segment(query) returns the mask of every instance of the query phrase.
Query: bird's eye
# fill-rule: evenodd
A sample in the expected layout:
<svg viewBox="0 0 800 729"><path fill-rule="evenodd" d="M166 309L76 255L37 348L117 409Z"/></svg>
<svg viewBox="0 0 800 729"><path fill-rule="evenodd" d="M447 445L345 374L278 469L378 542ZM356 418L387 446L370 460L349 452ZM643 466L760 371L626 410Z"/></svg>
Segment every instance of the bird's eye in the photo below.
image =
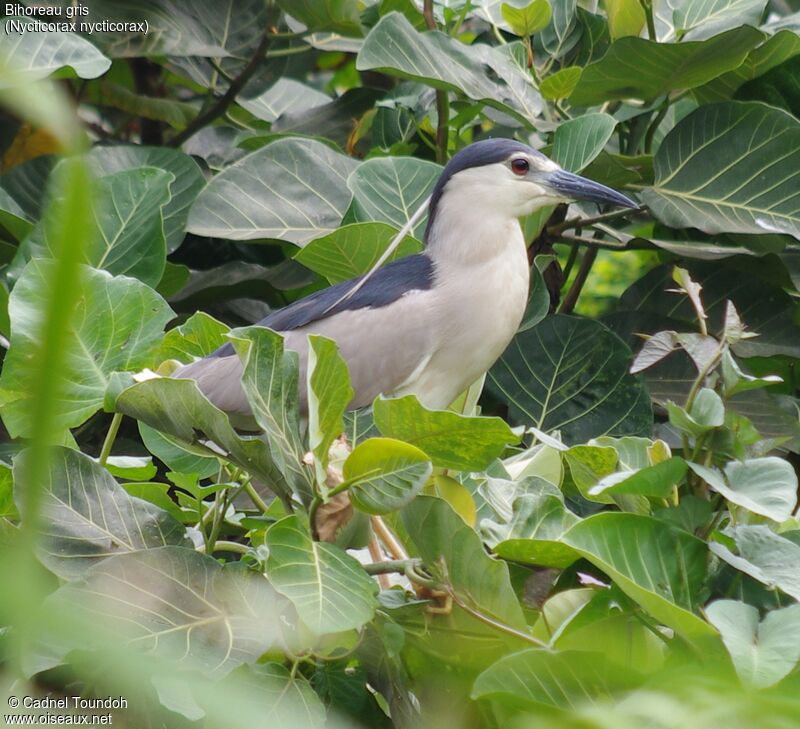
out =
<svg viewBox="0 0 800 729"><path fill-rule="evenodd" d="M520 176L526 175L530 167L529 163L526 159L522 158L518 158L511 161L511 168L514 173Z"/></svg>

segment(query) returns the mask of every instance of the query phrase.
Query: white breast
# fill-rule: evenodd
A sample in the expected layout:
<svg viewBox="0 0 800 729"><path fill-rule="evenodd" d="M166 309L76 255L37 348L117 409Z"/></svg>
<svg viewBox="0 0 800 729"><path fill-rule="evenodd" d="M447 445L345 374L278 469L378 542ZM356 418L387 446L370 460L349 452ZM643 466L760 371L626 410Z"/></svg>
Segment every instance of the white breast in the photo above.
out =
<svg viewBox="0 0 800 729"><path fill-rule="evenodd" d="M504 351L515 334L524 314L529 289L529 269L524 241L518 222L514 219L500 229L493 228L494 242L492 255L436 259L435 313L436 346L429 361L399 393L414 392L427 407L446 408L460 393L491 367Z"/></svg>

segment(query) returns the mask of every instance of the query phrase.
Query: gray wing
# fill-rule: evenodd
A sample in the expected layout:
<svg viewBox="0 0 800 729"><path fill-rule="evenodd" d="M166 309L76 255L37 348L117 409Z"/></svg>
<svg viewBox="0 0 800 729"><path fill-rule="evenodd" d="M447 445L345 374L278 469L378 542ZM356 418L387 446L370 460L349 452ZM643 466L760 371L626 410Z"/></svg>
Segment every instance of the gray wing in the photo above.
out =
<svg viewBox="0 0 800 729"><path fill-rule="evenodd" d="M355 395L349 407L356 408L368 405L380 393L389 394L407 384L426 364L435 345L436 310L433 266L428 256L418 255L401 259L379 270L351 297L342 301L342 296L360 281L355 279L315 293L271 315L258 323L284 335L286 348L298 352L300 363L300 382L305 383L308 349L307 334L318 334L334 340L348 365ZM207 357L180 368L172 376L196 380L200 389L217 407L246 421L250 410L240 384L241 364L231 345L227 344ZM299 391L301 412L307 409L305 387L301 386Z"/></svg>

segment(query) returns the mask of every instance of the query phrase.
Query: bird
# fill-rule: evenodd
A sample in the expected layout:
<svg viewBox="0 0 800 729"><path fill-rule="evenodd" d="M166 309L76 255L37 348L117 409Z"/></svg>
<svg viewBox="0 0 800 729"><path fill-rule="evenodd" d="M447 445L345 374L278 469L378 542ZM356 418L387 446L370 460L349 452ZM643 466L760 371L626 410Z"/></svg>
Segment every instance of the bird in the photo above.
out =
<svg viewBox="0 0 800 729"><path fill-rule="evenodd" d="M528 144L505 138L488 138L465 146L447 162L429 197L423 252L399 258L369 273L322 289L269 314L257 324L283 335L285 348L299 353L299 382L305 382L310 333L334 340L348 367L354 394L348 408L353 410L369 406L377 396L396 397L412 394L428 409L443 410L500 358L521 324L528 300L530 269L520 219L547 205L580 200L637 209L635 201L610 188L565 170ZM240 381L243 365L229 342L207 356L177 369L172 377L192 379L214 406L243 422L253 417ZM308 412L305 387L298 388L300 413Z"/></svg>

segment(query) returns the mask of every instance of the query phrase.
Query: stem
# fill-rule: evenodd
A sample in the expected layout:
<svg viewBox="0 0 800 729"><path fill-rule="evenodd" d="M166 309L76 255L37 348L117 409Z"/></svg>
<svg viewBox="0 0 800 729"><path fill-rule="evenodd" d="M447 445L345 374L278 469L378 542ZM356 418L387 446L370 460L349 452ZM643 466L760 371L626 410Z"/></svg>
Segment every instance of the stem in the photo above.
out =
<svg viewBox="0 0 800 729"><path fill-rule="evenodd" d="M448 92L440 89L436 93L437 121L436 144L436 150L437 162L444 164L447 160L449 129L449 99ZM433 0L424 0L423 11L423 16L429 30L437 30L433 9Z"/></svg>
<svg viewBox="0 0 800 729"><path fill-rule="evenodd" d="M571 236L563 235L559 237L564 241L578 246L583 245L597 248L613 250L629 250L633 249L627 243L618 243L580 236Z"/></svg>
<svg viewBox="0 0 800 729"><path fill-rule="evenodd" d="M599 248L595 247L591 247L585 252L575 279L573 283L559 308L559 313L567 314L572 312L577 302L582 289L585 284L592 266L599 252Z"/></svg>
<svg viewBox="0 0 800 729"><path fill-rule="evenodd" d="M178 147L200 130L224 114L226 110L256 71L264 60L270 44L271 36L268 30L265 30L259 44L250 60L237 77L230 83L226 92L218 101L196 117L180 132L167 141L167 146Z"/></svg>
<svg viewBox="0 0 800 729"><path fill-rule="evenodd" d="M105 466L109 457L116 437L123 417L122 413L115 413L113 417L102 446L99 458L99 463L101 466Z"/></svg>
<svg viewBox="0 0 800 729"><path fill-rule="evenodd" d="M393 573L405 574L406 570L410 567L418 566L420 563L420 559L406 559L404 560L388 560L375 562L371 564L363 565L366 572L371 575L381 575Z"/></svg>
<svg viewBox="0 0 800 729"><path fill-rule="evenodd" d="M640 0L645 13L649 40L654 41L658 40L655 27L651 0Z"/></svg>
<svg viewBox="0 0 800 729"><path fill-rule="evenodd" d="M211 552L223 551L241 554L248 554L249 549L246 545L231 541L223 540L219 540L214 543L213 548ZM198 547L198 551L205 553L209 553L205 546Z"/></svg>
<svg viewBox="0 0 800 729"><path fill-rule="evenodd" d="M374 564L369 566L373 567L381 562L383 556L378 541L373 535L367 546L370 556ZM369 573L377 576L379 585L383 591L391 588L391 583L387 575L385 570L380 570L374 573Z"/></svg>
<svg viewBox="0 0 800 729"><path fill-rule="evenodd" d="M394 534L391 531L380 516L372 516L370 519L371 525L375 534L381 541L384 545L389 553L397 560L408 560L409 556L405 549Z"/></svg>
<svg viewBox="0 0 800 729"><path fill-rule="evenodd" d="M447 591L454 603L473 617L487 625L501 631L518 638L537 647L550 650L549 646L544 642L524 632L503 623L471 607L460 598L452 587L448 585Z"/></svg>
<svg viewBox="0 0 800 729"><path fill-rule="evenodd" d="M258 509L264 514L268 512L269 507L256 491L249 479L242 485L245 491Z"/></svg>
<svg viewBox="0 0 800 729"><path fill-rule="evenodd" d="M569 219L559 223L547 227L547 233L551 235L556 236L567 230L587 227L598 223L623 217L631 214L632 210L624 209L602 214L592 217L583 218L579 217Z"/></svg>
<svg viewBox="0 0 800 729"><path fill-rule="evenodd" d="M666 115L670 106L668 97L664 101L655 117L649 126L645 136L644 145L644 153L650 153L652 148L653 139L658 127L661 123Z"/></svg>
<svg viewBox="0 0 800 729"><path fill-rule="evenodd" d="M563 272L563 280L567 281L574 265L579 249L579 245L573 244L570 249L566 263Z"/></svg>

